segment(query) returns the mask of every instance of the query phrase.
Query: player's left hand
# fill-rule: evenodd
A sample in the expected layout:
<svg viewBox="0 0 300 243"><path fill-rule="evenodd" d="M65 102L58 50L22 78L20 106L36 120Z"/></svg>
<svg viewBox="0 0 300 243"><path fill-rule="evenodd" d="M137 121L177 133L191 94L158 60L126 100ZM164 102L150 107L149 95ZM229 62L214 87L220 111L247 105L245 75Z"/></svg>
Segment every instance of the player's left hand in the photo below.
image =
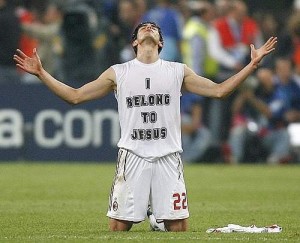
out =
<svg viewBox="0 0 300 243"><path fill-rule="evenodd" d="M250 45L251 51L251 60L256 68L258 67L258 65L264 56L269 54L270 53L275 50L275 46L277 42L277 37L270 37L265 43L264 45L257 49L255 48L253 44Z"/></svg>

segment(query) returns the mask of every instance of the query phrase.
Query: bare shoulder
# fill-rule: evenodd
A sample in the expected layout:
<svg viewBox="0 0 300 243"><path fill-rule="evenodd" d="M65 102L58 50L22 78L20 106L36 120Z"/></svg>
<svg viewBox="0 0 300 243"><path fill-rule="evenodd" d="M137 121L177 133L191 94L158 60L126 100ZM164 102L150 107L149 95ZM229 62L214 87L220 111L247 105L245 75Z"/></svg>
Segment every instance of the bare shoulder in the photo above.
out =
<svg viewBox="0 0 300 243"><path fill-rule="evenodd" d="M111 81L113 81L115 84L116 76L114 69L111 67L110 67L104 71L99 77L101 79L105 79Z"/></svg>
<svg viewBox="0 0 300 243"><path fill-rule="evenodd" d="M196 78L198 81L201 80L201 77L197 75L194 71L185 64L184 65L184 83L186 83L193 82Z"/></svg>
<svg viewBox="0 0 300 243"><path fill-rule="evenodd" d="M184 77L187 77L191 75L196 75L194 71L185 64L184 65Z"/></svg>
<svg viewBox="0 0 300 243"><path fill-rule="evenodd" d="M185 89L190 92L200 95L208 97L213 97L216 89L217 84L206 78L198 75L190 68L186 65L184 67L184 79L183 84Z"/></svg>
<svg viewBox="0 0 300 243"><path fill-rule="evenodd" d="M96 82L99 83L104 84L106 86L111 86L114 90L116 86L116 75L114 69L111 67L110 67L104 71L97 79Z"/></svg>

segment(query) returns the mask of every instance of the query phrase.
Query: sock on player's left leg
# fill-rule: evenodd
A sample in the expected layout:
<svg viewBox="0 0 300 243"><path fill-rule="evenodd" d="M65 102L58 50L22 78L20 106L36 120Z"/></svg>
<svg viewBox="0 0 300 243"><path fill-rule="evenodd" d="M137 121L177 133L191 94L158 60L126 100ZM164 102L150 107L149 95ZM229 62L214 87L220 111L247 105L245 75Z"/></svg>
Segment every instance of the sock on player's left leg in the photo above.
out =
<svg viewBox="0 0 300 243"><path fill-rule="evenodd" d="M167 231L166 229L163 221L159 222L158 223L155 217L151 211L150 208L147 210L147 215L149 219L150 223L150 227L152 231L165 231L163 232Z"/></svg>

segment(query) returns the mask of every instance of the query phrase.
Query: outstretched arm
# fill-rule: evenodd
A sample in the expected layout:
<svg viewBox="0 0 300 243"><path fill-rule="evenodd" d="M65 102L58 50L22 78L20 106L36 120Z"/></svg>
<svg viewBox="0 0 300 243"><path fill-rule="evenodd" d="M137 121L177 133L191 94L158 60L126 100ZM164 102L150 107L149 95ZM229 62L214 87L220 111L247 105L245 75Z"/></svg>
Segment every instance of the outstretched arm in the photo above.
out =
<svg viewBox="0 0 300 243"><path fill-rule="evenodd" d="M95 80L77 89L71 87L59 81L50 75L42 66L42 64L35 48L33 51L33 56L29 57L20 50L14 55L14 59L18 67L27 72L38 77L46 86L58 96L67 102L71 104L78 104L90 100L103 97L115 88L115 74L112 68L108 69L103 73Z"/></svg>
<svg viewBox="0 0 300 243"><path fill-rule="evenodd" d="M277 37L271 37L262 47L256 49L253 44L250 45L251 49L251 59L250 63L246 66L239 72L233 76L223 82L219 84L215 83L212 81L203 77L197 75L196 73L186 66L185 67L184 85L187 91L195 93L204 96L215 98L224 98L231 94L258 66L261 61L263 57L275 50L275 46L277 42Z"/></svg>

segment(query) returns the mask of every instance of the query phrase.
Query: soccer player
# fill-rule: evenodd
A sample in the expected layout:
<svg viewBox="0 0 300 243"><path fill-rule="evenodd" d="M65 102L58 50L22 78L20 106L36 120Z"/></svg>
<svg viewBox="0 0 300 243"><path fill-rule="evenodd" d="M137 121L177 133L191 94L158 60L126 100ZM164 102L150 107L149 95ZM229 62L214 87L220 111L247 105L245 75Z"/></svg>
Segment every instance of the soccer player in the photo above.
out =
<svg viewBox="0 0 300 243"><path fill-rule="evenodd" d="M28 57L19 49L14 57L17 66L27 72L35 75L58 96L72 105L103 97L114 90L117 99L121 132L121 137L118 143L119 150L115 176L110 195L108 212L110 231L129 231L133 224L145 220L149 201L156 220L163 222L165 229L169 231L187 231L187 220L189 216L187 194L183 174L183 165L181 159L180 103L181 89L183 88L190 92L207 97L224 98L233 92L258 66L263 57L273 51L277 41L276 37L271 37L264 45L257 49L251 44L251 61L240 72L219 84L208 79L197 75L185 64L165 61L159 58L159 54L163 46L163 37L159 26L154 23L146 22L137 26L132 36L132 46L137 56L134 60L121 64L113 65L105 71L95 80L77 89L71 87L53 78L43 67L36 50L33 50L33 57Z"/></svg>

